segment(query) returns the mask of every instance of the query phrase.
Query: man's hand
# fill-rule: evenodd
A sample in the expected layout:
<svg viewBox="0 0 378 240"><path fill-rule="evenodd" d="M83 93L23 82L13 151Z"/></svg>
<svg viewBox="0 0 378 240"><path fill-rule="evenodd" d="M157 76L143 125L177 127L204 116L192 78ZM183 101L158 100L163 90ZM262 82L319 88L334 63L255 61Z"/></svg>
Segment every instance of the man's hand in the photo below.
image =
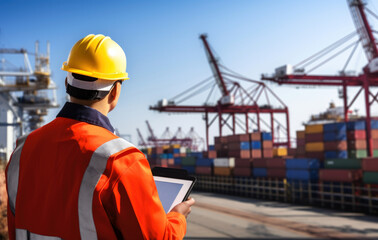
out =
<svg viewBox="0 0 378 240"><path fill-rule="evenodd" d="M171 211L172 212L177 212L185 216L186 217L190 214L191 210L191 206L195 204L195 200L193 198L189 197L188 200L181 203L175 206Z"/></svg>

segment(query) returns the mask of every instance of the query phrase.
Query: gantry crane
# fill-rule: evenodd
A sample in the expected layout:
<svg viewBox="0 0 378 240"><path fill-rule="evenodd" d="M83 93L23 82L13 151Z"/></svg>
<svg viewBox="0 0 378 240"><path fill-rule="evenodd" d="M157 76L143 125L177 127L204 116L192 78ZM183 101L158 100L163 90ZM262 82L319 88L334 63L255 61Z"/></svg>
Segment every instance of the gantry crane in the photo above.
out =
<svg viewBox="0 0 378 240"><path fill-rule="evenodd" d="M378 93L374 94L371 87L378 87L378 51L376 39L374 38L373 31L368 21L365 11L378 19L377 15L367 8L365 3L361 0L347 0L357 32L348 35L319 52L294 66L286 65L276 69L274 76L262 75L262 79L275 82L279 84L304 85L331 86L338 86L342 87L342 95L344 106L344 121L348 121L348 112L350 112L351 107L363 90L366 113L366 125L367 147L369 156L373 155L371 132L371 107L373 103L378 102ZM315 75L309 75L308 73L326 63L333 58L350 48L353 48L348 59L339 75L335 76ZM359 43L361 43L368 61L368 63L363 69L363 73L359 75L350 75L345 70ZM304 67L317 62L318 60L335 50L339 51L320 63L305 73ZM360 87L360 89L348 104L347 87ZM336 49L354 38L356 36L358 36L358 40L340 50Z"/></svg>
<svg viewBox="0 0 378 240"><path fill-rule="evenodd" d="M275 146L282 145L290 147L290 139L289 116L288 107L262 82L249 79L238 74L221 65L208 44L206 35L203 34L199 36L203 43L213 75L213 77L209 78L169 100L166 99L160 100L156 106L151 106L150 109L162 112L195 113L204 113L204 118L206 126L206 145L208 148L209 142L209 128L218 117L219 125L219 136L222 136L222 128L227 125L234 135L236 132L236 125L246 133L251 132L249 124L251 122L255 123L258 131L261 131L261 123L265 123L269 127L274 139L274 123L284 126L281 129L285 130L286 140L279 142L273 140ZM203 105L177 105L182 102L209 89L210 91L206 101ZM213 93L215 85L219 88L221 95L215 104L207 103ZM286 119L286 127L274 118L274 114L284 114ZM246 89L237 81L233 79L245 81L253 85L250 88ZM259 115L266 114L270 115L270 124L265 122ZM237 118L237 114L245 115L245 119L244 123ZM256 114L257 120L252 119L248 114ZM215 115L210 121L209 117L210 113ZM232 126L227 122L232 117ZM214 77L216 84L211 84ZM261 103L264 97L266 98L264 104ZM278 103L278 107L272 106Z"/></svg>

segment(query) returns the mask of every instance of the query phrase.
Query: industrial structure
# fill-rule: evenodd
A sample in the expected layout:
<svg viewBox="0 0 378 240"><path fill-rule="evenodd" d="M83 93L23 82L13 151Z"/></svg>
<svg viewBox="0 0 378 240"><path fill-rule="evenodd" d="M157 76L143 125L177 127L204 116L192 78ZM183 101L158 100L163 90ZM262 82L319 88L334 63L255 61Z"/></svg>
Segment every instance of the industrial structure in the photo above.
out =
<svg viewBox="0 0 378 240"><path fill-rule="evenodd" d="M8 160L13 149L17 137L23 134L34 130L43 124L43 117L47 115L47 109L59 107L57 103L55 91L56 87L55 83L51 80L50 61L50 47L48 42L46 55L39 52L39 43L36 41L34 53L30 53L25 49L0 49L1 62L0 63L0 151L1 153L0 158L3 160ZM35 66L33 71L29 58L29 54L35 55ZM23 66L18 66L18 63L13 63L10 59L20 62L23 57Z"/></svg>
<svg viewBox="0 0 378 240"><path fill-rule="evenodd" d="M267 75L262 75L262 79L275 82L279 84L329 86L333 86L342 87L342 96L344 104L343 119L346 123L349 118L350 109L362 92L364 92L364 98L366 113L366 131L368 155L372 156L371 117L371 107L374 103L378 103L378 93L373 93L373 87L378 87L378 51L377 42L374 36L373 31L368 21L366 13L370 13L374 18L378 18L373 12L366 7L362 0L347 0L355 26L357 31L348 35L324 49L294 66L290 65L286 65L276 69L273 76ZM319 67L338 55L352 47L350 55L338 76L314 75L309 75L310 72ZM351 75L346 69L359 43L361 43L368 61L368 63L363 69L362 74L356 75ZM348 94L347 87L359 87L360 89L352 99L348 103ZM356 35L358 39L335 53L332 52L354 38ZM320 60L328 54L334 54L325 60ZM304 67L315 66L306 72Z"/></svg>
<svg viewBox="0 0 378 240"><path fill-rule="evenodd" d="M236 134L237 126L243 133L249 133L253 130L261 131L261 124L265 124L273 135L274 143L275 146L283 146L290 147L290 139L289 116L288 108L278 96L262 82L249 79L236 73L221 65L208 44L206 35L202 34L200 38L202 41L213 73L213 77L206 79L195 86L181 93L169 100L165 99L159 101L157 105L149 107L150 109L162 112L191 113L203 113L206 126L206 146L209 147L209 128L218 118L219 132L219 136L223 135L223 127L227 126L231 130L233 134ZM207 90L210 91L204 104L200 105L180 105L182 102ZM220 90L221 96L215 104L208 102L214 91L216 84ZM278 141L275 137L275 124L279 125L285 136L283 141ZM285 115L285 121L282 125L275 117L276 113ZM251 84L246 90L237 80L241 80ZM262 113L270 117L270 123L268 123L261 118ZM256 119L251 118L249 114L255 114ZM242 121L236 117L242 115ZM212 113L213 115L212 119L209 118ZM231 125L228 121L232 119ZM215 79L215 83L211 80Z"/></svg>
<svg viewBox="0 0 378 240"><path fill-rule="evenodd" d="M161 147L171 145L179 145L186 148L193 150L191 151L196 151L203 150L204 146L204 139L197 134L192 126L189 132L185 135L181 127L178 128L176 132L172 135L168 126L163 133L160 138L156 136L148 120L146 120L147 129L149 134L145 141L145 139L137 127L137 132L139 140L138 141L138 145L143 148L152 147Z"/></svg>

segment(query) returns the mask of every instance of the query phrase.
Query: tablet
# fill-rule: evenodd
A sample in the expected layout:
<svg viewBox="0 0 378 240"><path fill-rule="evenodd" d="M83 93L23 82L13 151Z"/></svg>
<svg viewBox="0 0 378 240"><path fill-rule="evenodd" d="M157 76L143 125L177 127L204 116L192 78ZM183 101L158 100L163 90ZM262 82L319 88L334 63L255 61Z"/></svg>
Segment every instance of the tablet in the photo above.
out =
<svg viewBox="0 0 378 240"><path fill-rule="evenodd" d="M160 200L166 213L168 213L173 207L187 199L196 181L196 178L188 175L187 171L183 169L166 168L160 167L156 167L152 169L153 175L157 189Z"/></svg>

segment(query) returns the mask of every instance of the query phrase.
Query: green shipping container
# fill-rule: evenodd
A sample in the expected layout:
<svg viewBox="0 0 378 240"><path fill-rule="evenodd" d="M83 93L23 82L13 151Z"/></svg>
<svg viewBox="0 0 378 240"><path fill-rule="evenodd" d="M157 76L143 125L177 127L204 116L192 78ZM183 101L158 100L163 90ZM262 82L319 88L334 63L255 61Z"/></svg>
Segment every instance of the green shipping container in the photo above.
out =
<svg viewBox="0 0 378 240"><path fill-rule="evenodd" d="M196 164L196 157L192 156L190 156L182 158L181 163L181 165L186 166L195 166Z"/></svg>
<svg viewBox="0 0 378 240"><path fill-rule="evenodd" d="M373 157L378 157L378 148L377 150L373 150Z"/></svg>
<svg viewBox="0 0 378 240"><path fill-rule="evenodd" d="M366 184L378 184L378 172L364 172L363 175L363 182Z"/></svg>
<svg viewBox="0 0 378 240"><path fill-rule="evenodd" d="M348 156L352 158L363 158L367 157L367 150L349 150L348 152Z"/></svg>
<svg viewBox="0 0 378 240"><path fill-rule="evenodd" d="M349 158L345 159L326 159L324 163L324 167L327 169L361 169L361 159L352 158Z"/></svg>

